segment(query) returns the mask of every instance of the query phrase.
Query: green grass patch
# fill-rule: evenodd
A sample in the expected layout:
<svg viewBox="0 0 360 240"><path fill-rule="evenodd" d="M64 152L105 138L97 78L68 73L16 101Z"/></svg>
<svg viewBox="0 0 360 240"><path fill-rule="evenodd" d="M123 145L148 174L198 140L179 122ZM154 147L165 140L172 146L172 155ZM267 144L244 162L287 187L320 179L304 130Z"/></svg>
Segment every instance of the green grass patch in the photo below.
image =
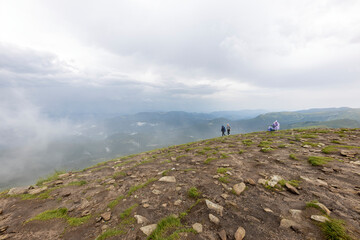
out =
<svg viewBox="0 0 360 240"><path fill-rule="evenodd" d="M323 223L320 223L320 225L325 236L327 240L351 240L352 238L348 235L346 231L344 222L340 220L336 219L330 218L330 220Z"/></svg>
<svg viewBox="0 0 360 240"><path fill-rule="evenodd" d="M328 146L324 148L321 150L321 151L326 154L331 154L340 152L339 151L339 150L333 146Z"/></svg>
<svg viewBox="0 0 360 240"><path fill-rule="evenodd" d="M195 187L191 187L188 191L188 196L191 198L197 199L200 198L201 194L201 192Z"/></svg>
<svg viewBox="0 0 360 240"><path fill-rule="evenodd" d="M151 183L157 180L156 178L152 178L148 180L144 183L139 185L137 185L130 187L129 192L128 190L127 196L131 196L134 192L140 189L145 187Z"/></svg>
<svg viewBox="0 0 360 240"><path fill-rule="evenodd" d="M261 148L260 151L265 153L270 152L276 150L270 147L263 147L265 148Z"/></svg>
<svg viewBox="0 0 360 240"><path fill-rule="evenodd" d="M232 169L229 168L218 168L217 171L217 173L224 174L228 171Z"/></svg>
<svg viewBox="0 0 360 240"><path fill-rule="evenodd" d="M268 147L273 143L270 141L261 141L258 146L259 147Z"/></svg>
<svg viewBox="0 0 360 240"><path fill-rule="evenodd" d="M184 228L184 227L181 223L180 218L177 218L173 216L168 216L158 222L157 227L149 236L147 239L150 240L175 240L180 238L180 233L183 232L189 232L196 233L195 229L189 228Z"/></svg>
<svg viewBox="0 0 360 240"><path fill-rule="evenodd" d="M227 176L222 176L221 178L220 176L218 180L223 183L229 183L230 181L229 177Z"/></svg>
<svg viewBox="0 0 360 240"><path fill-rule="evenodd" d="M295 187L298 187L300 183L301 182L297 180L293 180L287 181L283 179L279 181L278 184L283 187L285 187L286 182L287 183Z"/></svg>
<svg viewBox="0 0 360 240"><path fill-rule="evenodd" d="M299 160L296 156L295 154L289 154L289 158L295 160Z"/></svg>
<svg viewBox="0 0 360 240"><path fill-rule="evenodd" d="M74 181L69 183L68 185L73 186L82 186L88 183L84 180L80 180L82 181Z"/></svg>
<svg viewBox="0 0 360 240"><path fill-rule="evenodd" d="M162 172L162 176L167 176L168 174L171 170L172 169L168 169L166 170L165 170Z"/></svg>
<svg viewBox="0 0 360 240"><path fill-rule="evenodd" d="M332 140L331 143L337 144L341 144L343 143L338 140Z"/></svg>
<svg viewBox="0 0 360 240"><path fill-rule="evenodd" d="M206 164L211 164L209 163L213 161L217 159L215 158L208 158L203 162Z"/></svg>
<svg viewBox="0 0 360 240"><path fill-rule="evenodd" d="M135 160L126 160L126 161L119 163L113 166L116 167L121 167L125 165L134 161Z"/></svg>
<svg viewBox="0 0 360 240"><path fill-rule="evenodd" d="M206 155L206 151L204 150L200 150L196 152L198 155Z"/></svg>
<svg viewBox="0 0 360 240"><path fill-rule="evenodd" d="M65 208L60 208L58 209L52 210L48 210L37 215L33 218L26 221L25 223L36 220L44 221L52 219L60 218L65 219L70 226L78 226L84 223L89 220L91 216L87 216L79 218L71 217L68 216L68 210Z"/></svg>
<svg viewBox="0 0 360 240"><path fill-rule="evenodd" d="M313 147L317 147L319 144L318 143L308 142L303 142L303 146L306 145L312 146Z"/></svg>
<svg viewBox="0 0 360 240"><path fill-rule="evenodd" d="M250 139L245 139L241 141L243 142L242 143L247 146L252 146L250 145L254 144L252 140Z"/></svg>
<svg viewBox="0 0 360 240"><path fill-rule="evenodd" d="M227 154L223 153L222 152L220 158L223 159L225 159L229 157Z"/></svg>
<svg viewBox="0 0 360 240"><path fill-rule="evenodd" d="M176 157L176 161L181 160L179 159L184 158L188 156L186 155L181 155Z"/></svg>
<svg viewBox="0 0 360 240"><path fill-rule="evenodd" d="M124 230L120 229L111 229L107 230L96 238L96 240L104 240L108 238L121 235L127 233Z"/></svg>
<svg viewBox="0 0 360 240"><path fill-rule="evenodd" d="M242 154L246 151L243 150L240 150L239 149L238 154Z"/></svg>
<svg viewBox="0 0 360 240"><path fill-rule="evenodd" d="M314 156L310 156L308 159L309 163L314 166L320 166L325 164L329 162L330 161L335 160L332 158L328 157Z"/></svg>
<svg viewBox="0 0 360 240"><path fill-rule="evenodd" d="M136 204L133 204L133 205L126 209L121 213L119 217L121 218L119 219L124 219L130 216L130 215L134 208L136 208L140 205Z"/></svg>
<svg viewBox="0 0 360 240"><path fill-rule="evenodd" d="M43 184L43 183L57 180L59 179L59 175L63 174L66 172L64 171L55 171L55 173L44 178L40 178L37 182L36 185L38 186L42 186Z"/></svg>
<svg viewBox="0 0 360 240"><path fill-rule="evenodd" d="M118 179L127 175L126 174L124 171L118 171L120 172L115 172L112 176L113 179Z"/></svg>

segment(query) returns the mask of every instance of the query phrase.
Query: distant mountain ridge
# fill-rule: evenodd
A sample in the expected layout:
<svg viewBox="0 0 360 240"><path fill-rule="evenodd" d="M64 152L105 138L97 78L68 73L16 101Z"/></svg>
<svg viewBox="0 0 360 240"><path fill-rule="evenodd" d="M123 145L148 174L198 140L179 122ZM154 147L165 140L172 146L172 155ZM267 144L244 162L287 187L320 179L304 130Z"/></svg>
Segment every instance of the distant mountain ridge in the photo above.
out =
<svg viewBox="0 0 360 240"><path fill-rule="evenodd" d="M35 175L45 175L57 169L67 170L84 168L103 160L146 151L154 149L216 137L221 135L220 129L221 125L229 123L232 129L231 134L245 133L263 131L276 120L280 121L281 129L300 128L360 128L360 109L348 108L330 108L326 109L312 109L290 112L276 112L264 113L249 119L249 113L255 113L248 110L243 111L244 115L240 117L241 111L204 113L193 113L176 111L168 112L143 112L135 114L113 117L101 120L91 121L78 128L73 136L48 143L47 149L43 152L35 152L36 155L25 155L26 159L22 161L25 165L20 168L15 166L16 173L9 175L5 170L1 170L0 188L17 185L24 182L33 181ZM10 166L18 151L1 145L0 160L4 166ZM232 119L237 115L238 119Z"/></svg>

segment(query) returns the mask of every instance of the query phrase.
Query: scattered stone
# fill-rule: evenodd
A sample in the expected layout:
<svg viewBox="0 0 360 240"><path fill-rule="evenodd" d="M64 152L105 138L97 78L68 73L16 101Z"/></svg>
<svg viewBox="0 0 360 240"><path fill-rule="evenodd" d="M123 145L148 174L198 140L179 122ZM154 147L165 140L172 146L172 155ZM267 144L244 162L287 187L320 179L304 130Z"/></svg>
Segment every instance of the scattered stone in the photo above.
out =
<svg viewBox="0 0 360 240"><path fill-rule="evenodd" d="M175 206L177 206L181 205L182 201L183 200L178 199L180 200L176 200L174 203Z"/></svg>
<svg viewBox="0 0 360 240"><path fill-rule="evenodd" d="M102 214L101 215L102 219L105 221L109 221L111 218L111 212L106 212Z"/></svg>
<svg viewBox="0 0 360 240"><path fill-rule="evenodd" d="M280 228L290 228L294 226L298 226L299 225L295 222L291 220L287 219L282 219L280 223Z"/></svg>
<svg viewBox="0 0 360 240"><path fill-rule="evenodd" d="M97 223L101 221L102 219L101 215L100 217L98 217L95 219Z"/></svg>
<svg viewBox="0 0 360 240"><path fill-rule="evenodd" d="M162 192L159 190L155 189L151 192L156 195L160 195Z"/></svg>
<svg viewBox="0 0 360 240"><path fill-rule="evenodd" d="M0 216L3 212L3 209L0 208Z"/></svg>
<svg viewBox="0 0 360 240"><path fill-rule="evenodd" d="M203 232L203 228L202 224L198 223L196 223L192 225L193 229L198 233L199 233Z"/></svg>
<svg viewBox="0 0 360 240"><path fill-rule="evenodd" d="M228 194L224 193L220 195L222 196L221 197L226 200L229 196Z"/></svg>
<svg viewBox="0 0 360 240"><path fill-rule="evenodd" d="M0 233L1 233L5 232L8 228L8 226L1 226L0 229Z"/></svg>
<svg viewBox="0 0 360 240"><path fill-rule="evenodd" d="M46 190L47 190L47 188L49 187L45 186L44 187L32 189L28 191L28 193L33 195L38 194Z"/></svg>
<svg viewBox="0 0 360 240"><path fill-rule="evenodd" d="M82 217L90 215L90 210L87 210L83 211L81 215Z"/></svg>
<svg viewBox="0 0 360 240"><path fill-rule="evenodd" d="M63 181L62 180L58 180L54 182L54 185L59 185L63 184Z"/></svg>
<svg viewBox="0 0 360 240"><path fill-rule="evenodd" d="M223 228L218 234L221 240L227 240L226 232Z"/></svg>
<svg viewBox="0 0 360 240"><path fill-rule="evenodd" d="M175 189L176 191L180 191L181 189L181 187L176 187Z"/></svg>
<svg viewBox="0 0 360 240"><path fill-rule="evenodd" d="M150 224L152 225L148 225L140 228L140 229L144 234L148 236L156 229L157 225L158 224Z"/></svg>
<svg viewBox="0 0 360 240"><path fill-rule="evenodd" d="M262 221L257 218L253 216L249 215L245 217L247 218L246 219L249 221L256 223L262 223L260 222Z"/></svg>
<svg viewBox="0 0 360 240"><path fill-rule="evenodd" d="M141 224L149 222L149 220L147 218L140 215L134 215L134 217L137 221L138 224Z"/></svg>
<svg viewBox="0 0 360 240"><path fill-rule="evenodd" d="M237 204L234 202L229 200L225 200L225 202L226 204L236 208L239 208Z"/></svg>
<svg viewBox="0 0 360 240"><path fill-rule="evenodd" d="M228 186L224 183L222 183L222 187L223 186L225 190L230 191L228 192L232 191L232 188Z"/></svg>
<svg viewBox="0 0 360 240"><path fill-rule="evenodd" d="M244 239L245 235L246 235L246 232L244 228L243 227L239 227L235 233L235 240L240 240Z"/></svg>
<svg viewBox="0 0 360 240"><path fill-rule="evenodd" d="M316 183L317 182L319 186L326 186L324 187L328 186L328 183L320 179L316 179Z"/></svg>
<svg viewBox="0 0 360 240"><path fill-rule="evenodd" d="M245 182L251 185L256 185L255 181L253 179L249 178L248 179L247 178Z"/></svg>
<svg viewBox="0 0 360 240"><path fill-rule="evenodd" d="M301 147L306 148L311 148L311 146L309 145L304 145Z"/></svg>
<svg viewBox="0 0 360 240"><path fill-rule="evenodd" d="M167 203L163 203L165 204L162 204L162 207L166 208L167 207Z"/></svg>
<svg viewBox="0 0 360 240"><path fill-rule="evenodd" d="M144 209L145 208L148 208L150 205L147 203L143 204Z"/></svg>
<svg viewBox="0 0 360 240"><path fill-rule="evenodd" d="M350 157L351 158L355 157L356 153L355 151L347 150L341 150L340 153L342 156Z"/></svg>
<svg viewBox="0 0 360 240"><path fill-rule="evenodd" d="M84 209L89 207L90 205L89 201L86 199L82 199L81 204L79 207L79 209Z"/></svg>
<svg viewBox="0 0 360 240"><path fill-rule="evenodd" d="M289 211L292 216L294 219L299 221L301 220L302 210L292 209L289 210Z"/></svg>
<svg viewBox="0 0 360 240"><path fill-rule="evenodd" d="M160 177L159 181L164 182L175 183L176 181L175 177L173 176L165 176L161 178Z"/></svg>
<svg viewBox="0 0 360 240"><path fill-rule="evenodd" d="M223 212L223 207L210 201L206 199L205 201L208 208L215 211L216 211L221 217Z"/></svg>
<svg viewBox="0 0 360 240"><path fill-rule="evenodd" d="M221 176L218 175L215 175L214 174L213 179L217 179Z"/></svg>
<svg viewBox="0 0 360 240"><path fill-rule="evenodd" d="M226 171L226 174L232 176L233 175L230 171Z"/></svg>
<svg viewBox="0 0 360 240"><path fill-rule="evenodd" d="M28 186L26 187L19 187L11 188L7 194L10 195L26 194L28 192L29 188Z"/></svg>
<svg viewBox="0 0 360 240"><path fill-rule="evenodd" d="M209 214L209 217L210 221L218 225L220 222L219 218L218 218L215 216L211 214Z"/></svg>
<svg viewBox="0 0 360 240"><path fill-rule="evenodd" d="M71 192L65 192L61 194L61 197L67 197L71 195Z"/></svg>
<svg viewBox="0 0 360 240"><path fill-rule="evenodd" d="M320 203L313 203L318 206L329 216L331 213L331 212L324 204Z"/></svg>
<svg viewBox="0 0 360 240"><path fill-rule="evenodd" d="M107 225L103 225L101 228L102 232L104 232L110 227Z"/></svg>
<svg viewBox="0 0 360 240"><path fill-rule="evenodd" d="M71 175L69 174L71 173L66 173L58 175L59 178L65 178Z"/></svg>
<svg viewBox="0 0 360 240"><path fill-rule="evenodd" d="M291 184L287 183L285 183L285 187L286 187L288 191L294 194L300 195L299 191L293 186Z"/></svg>
<svg viewBox="0 0 360 240"><path fill-rule="evenodd" d="M245 190L246 186L243 182L242 183L236 184L233 186L233 189L237 196L238 195L239 195Z"/></svg>
<svg viewBox="0 0 360 240"><path fill-rule="evenodd" d="M264 208L264 211L269 213L273 213L273 211L269 208Z"/></svg>
<svg viewBox="0 0 360 240"><path fill-rule="evenodd" d="M319 222L325 222L330 220L327 218L327 217L319 215L311 215L311 219L312 219Z"/></svg>
<svg viewBox="0 0 360 240"><path fill-rule="evenodd" d="M269 181L268 180L268 185L272 187L276 187L275 186L279 181L283 179L282 177L277 175L273 175Z"/></svg>
<svg viewBox="0 0 360 240"><path fill-rule="evenodd" d="M334 172L333 168L323 167L321 170L325 173L333 173Z"/></svg>
<svg viewBox="0 0 360 240"><path fill-rule="evenodd" d="M258 180L258 184L266 185L266 181L267 182L265 179L261 178Z"/></svg>

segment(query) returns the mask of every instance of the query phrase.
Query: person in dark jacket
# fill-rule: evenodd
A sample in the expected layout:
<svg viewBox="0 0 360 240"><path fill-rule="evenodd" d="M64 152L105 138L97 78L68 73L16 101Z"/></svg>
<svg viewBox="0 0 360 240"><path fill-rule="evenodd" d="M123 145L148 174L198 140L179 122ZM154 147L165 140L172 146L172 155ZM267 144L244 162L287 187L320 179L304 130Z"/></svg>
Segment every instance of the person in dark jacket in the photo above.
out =
<svg viewBox="0 0 360 240"><path fill-rule="evenodd" d="M223 124L221 128L222 136L225 136L225 132L226 130L224 125Z"/></svg>

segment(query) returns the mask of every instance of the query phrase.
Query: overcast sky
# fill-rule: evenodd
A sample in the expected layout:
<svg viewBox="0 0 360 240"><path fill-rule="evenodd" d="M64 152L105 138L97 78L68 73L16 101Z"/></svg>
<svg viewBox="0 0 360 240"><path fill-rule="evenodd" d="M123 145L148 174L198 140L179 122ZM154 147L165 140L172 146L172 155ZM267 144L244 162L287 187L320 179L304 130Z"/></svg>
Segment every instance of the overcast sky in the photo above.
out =
<svg viewBox="0 0 360 240"><path fill-rule="evenodd" d="M360 0L256 0L252 1L230 0L215 1L209 0L124 0L120 1L60 0L49 1L15 0L1 0L0 8L0 111L19 110L19 106L28 106L41 112L75 113L80 112L129 112L163 110L205 111L253 109L282 110L294 110L319 107L360 107Z"/></svg>

